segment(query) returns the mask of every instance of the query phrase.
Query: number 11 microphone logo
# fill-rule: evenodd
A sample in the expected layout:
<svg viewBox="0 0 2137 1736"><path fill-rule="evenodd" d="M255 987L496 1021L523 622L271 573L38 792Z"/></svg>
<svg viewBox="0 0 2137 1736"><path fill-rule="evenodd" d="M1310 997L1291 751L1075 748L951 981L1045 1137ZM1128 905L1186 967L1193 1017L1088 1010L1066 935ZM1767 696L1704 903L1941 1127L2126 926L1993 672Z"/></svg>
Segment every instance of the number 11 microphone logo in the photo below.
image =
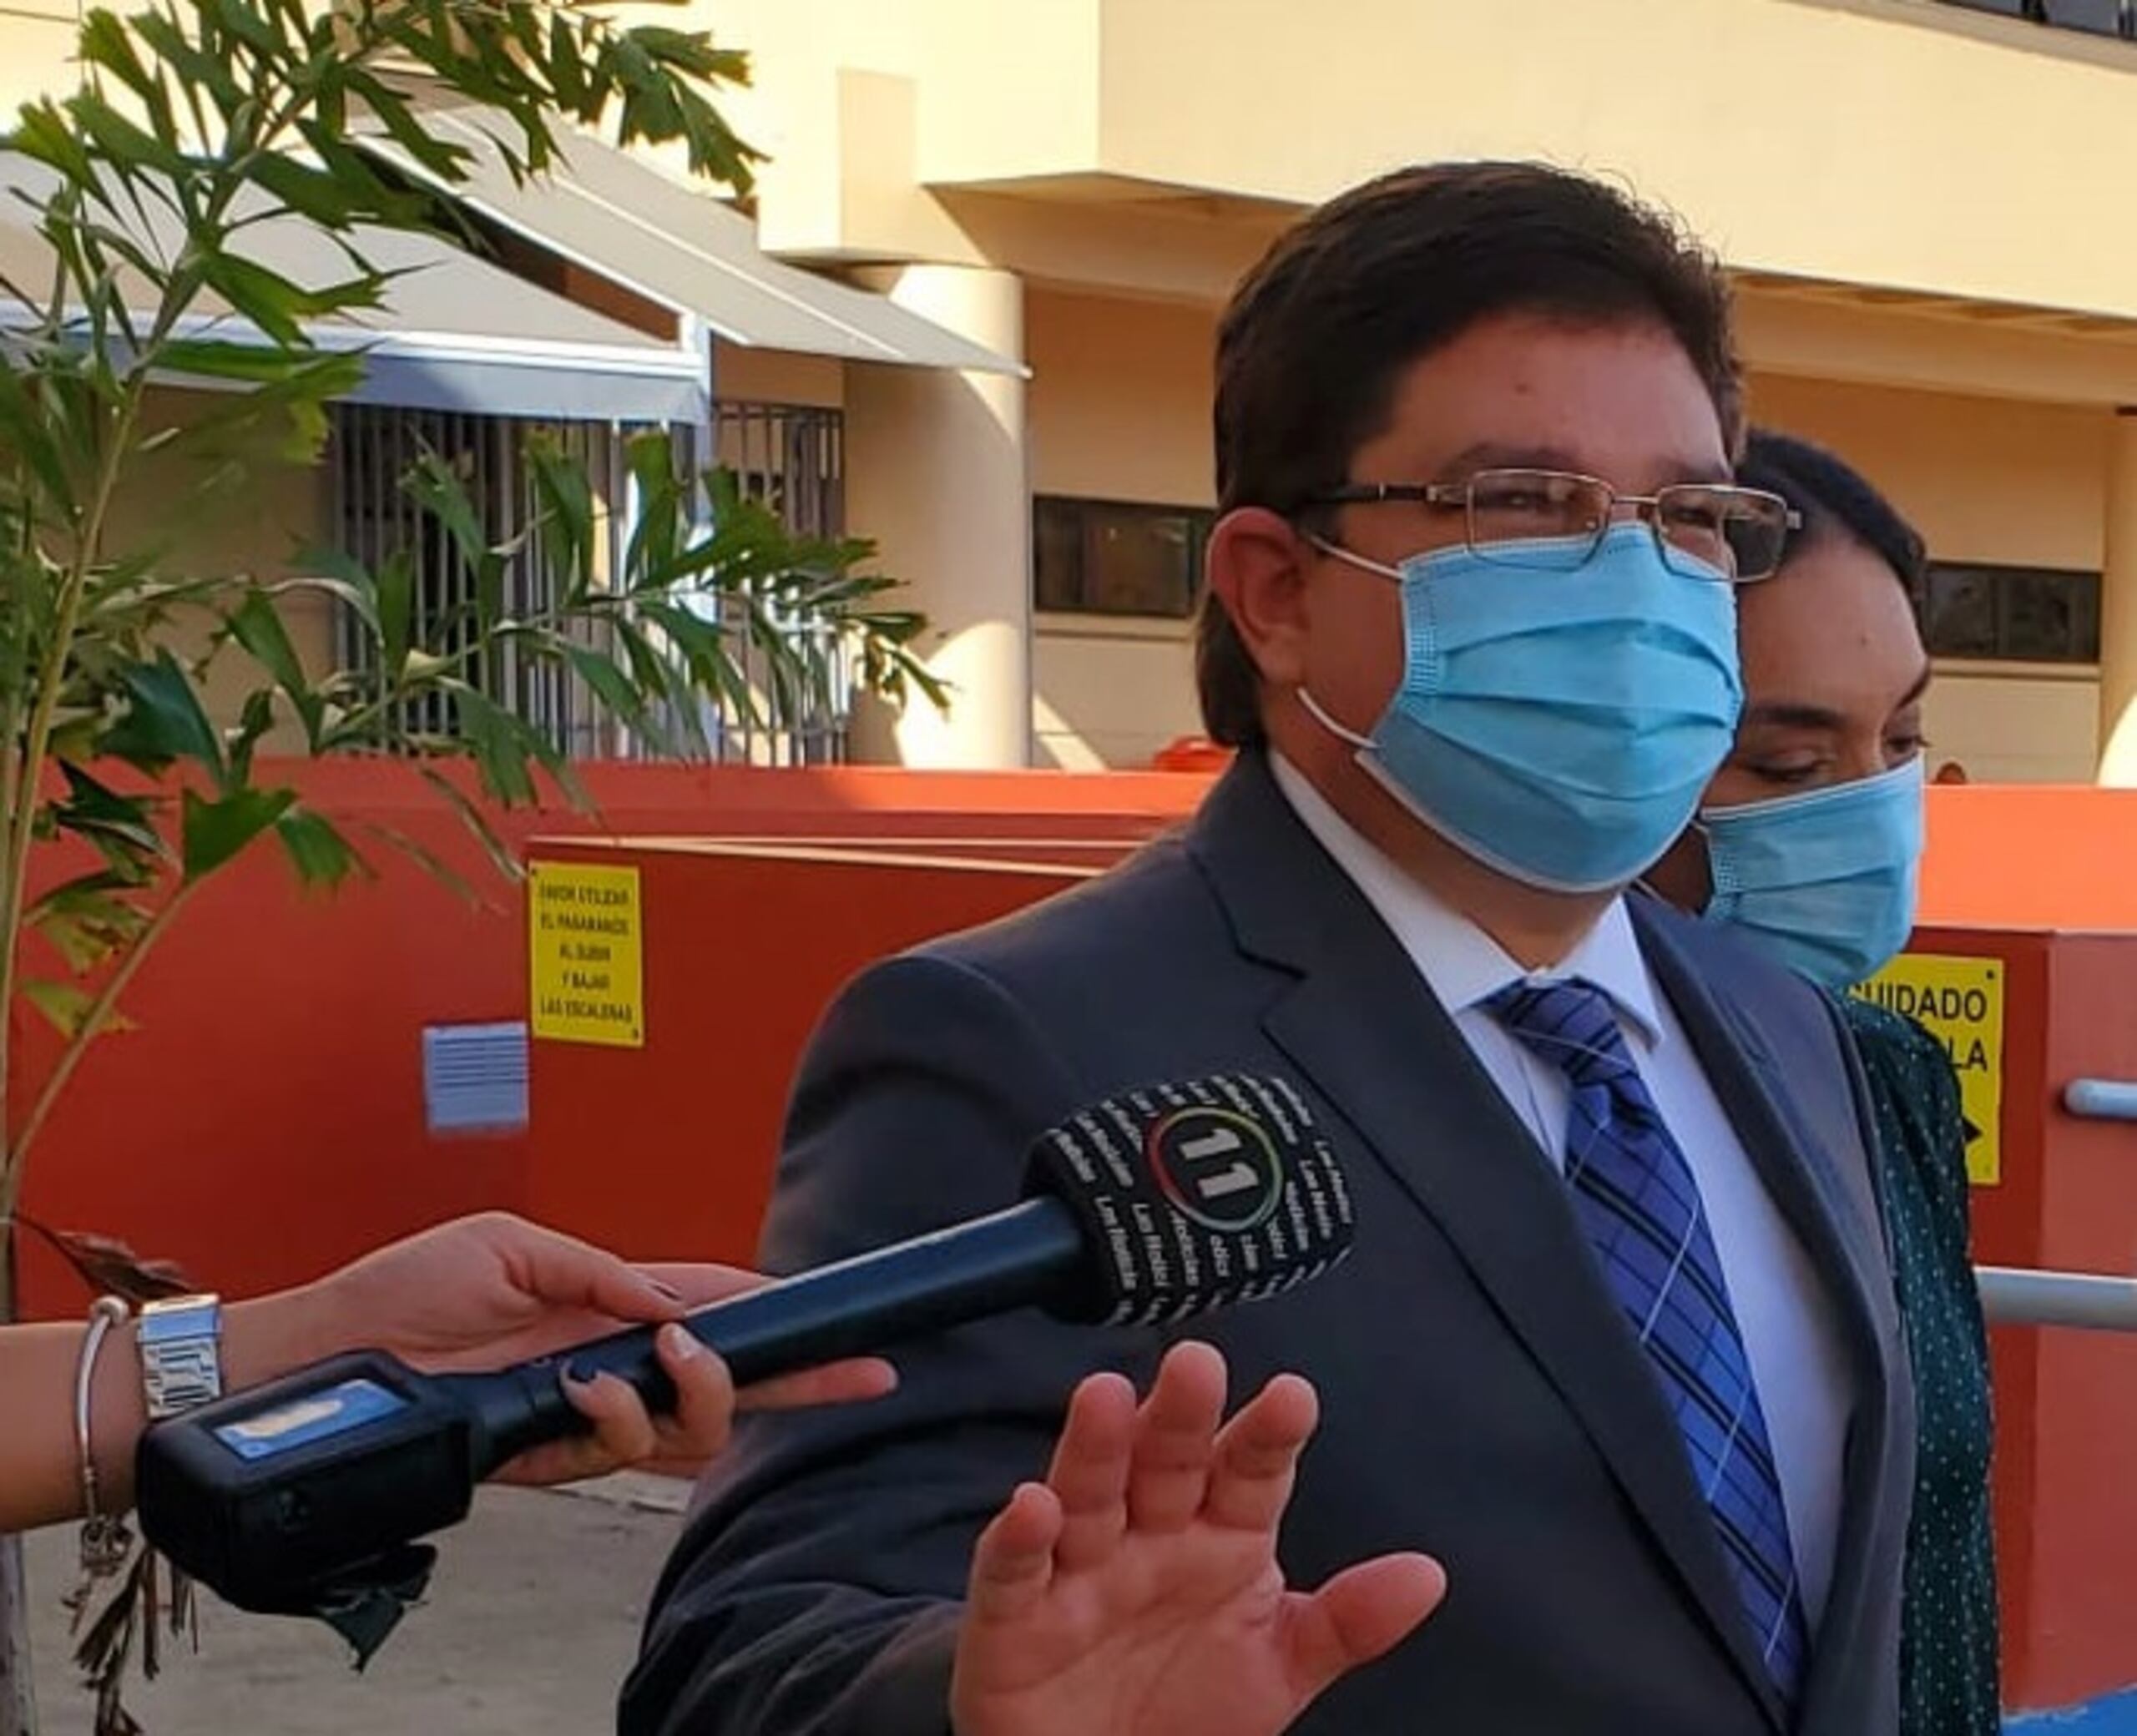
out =
<svg viewBox="0 0 2137 1736"><path fill-rule="evenodd" d="M1166 1201L1182 1215L1205 1229L1225 1234L1240 1234L1256 1229L1276 1210L1282 1194L1283 1176L1278 1153L1266 1132L1250 1118L1221 1108L1199 1105L1175 1110L1153 1124L1147 1137L1146 1154Z"/></svg>

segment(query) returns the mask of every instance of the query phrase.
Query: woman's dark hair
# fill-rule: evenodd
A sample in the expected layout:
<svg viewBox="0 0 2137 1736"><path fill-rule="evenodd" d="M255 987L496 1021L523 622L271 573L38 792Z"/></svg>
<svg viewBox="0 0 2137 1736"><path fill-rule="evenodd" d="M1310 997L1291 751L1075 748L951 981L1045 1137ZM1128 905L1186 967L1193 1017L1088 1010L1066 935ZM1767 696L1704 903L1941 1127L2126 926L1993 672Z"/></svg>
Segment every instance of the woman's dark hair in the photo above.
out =
<svg viewBox="0 0 2137 1736"><path fill-rule="evenodd" d="M1732 344L1726 284L1715 260L1669 218L1599 180L1534 164L1471 163L1413 167L1382 176L1318 208L1280 238L1236 289L1218 327L1214 427L1219 511L1252 505L1298 517L1315 497L1344 482L1355 451L1383 429L1402 371L1482 320L1518 311L1556 315L1582 324L1655 323L1679 341L1710 393L1731 452L1741 433L1740 376ZM1207 734L1225 745L1250 745L1262 739L1256 669L1221 603L1205 593L1197 628L1197 680Z"/></svg>
<svg viewBox="0 0 2137 1736"><path fill-rule="evenodd" d="M1892 504L1862 475L1834 453L1810 442L1768 429L1752 430L1736 470L1740 484L1774 493L1786 501L1801 521L1784 547L1783 567L1809 548L1838 535L1852 538L1882 558L1913 598L1919 597L1925 578L1927 558L1924 540Z"/></svg>

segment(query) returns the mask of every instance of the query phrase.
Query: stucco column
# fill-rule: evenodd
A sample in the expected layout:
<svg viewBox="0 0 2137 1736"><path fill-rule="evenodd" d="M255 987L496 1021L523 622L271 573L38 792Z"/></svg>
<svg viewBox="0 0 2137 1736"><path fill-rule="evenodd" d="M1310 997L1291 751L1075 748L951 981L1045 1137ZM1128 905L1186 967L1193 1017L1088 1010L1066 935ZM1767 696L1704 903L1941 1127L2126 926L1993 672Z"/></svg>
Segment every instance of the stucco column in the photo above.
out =
<svg viewBox="0 0 2137 1736"><path fill-rule="evenodd" d="M2137 786L2137 406L2123 406L2115 416L2109 456L2101 610L2099 764L2097 781L2106 785Z"/></svg>
<svg viewBox="0 0 2137 1736"><path fill-rule="evenodd" d="M1032 560L1024 381L1018 376L866 364L848 369L846 392L846 522L853 532L877 542L881 570L905 583L903 598L929 618L920 647L932 670L953 688L946 714L916 694L895 721L877 707L861 707L853 729L856 758L927 767L975 769L1022 768L1032 761ZM1023 285L1013 274L989 269L915 264L870 273L871 283L901 305L1013 361L1023 355Z"/></svg>

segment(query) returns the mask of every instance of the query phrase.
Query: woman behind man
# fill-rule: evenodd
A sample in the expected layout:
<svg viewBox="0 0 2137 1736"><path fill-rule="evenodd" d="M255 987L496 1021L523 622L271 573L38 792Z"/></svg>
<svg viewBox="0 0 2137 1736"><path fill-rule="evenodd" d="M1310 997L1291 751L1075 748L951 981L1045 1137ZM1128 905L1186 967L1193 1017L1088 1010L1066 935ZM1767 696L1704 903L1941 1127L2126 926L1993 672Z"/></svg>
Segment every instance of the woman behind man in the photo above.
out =
<svg viewBox="0 0 2137 1736"><path fill-rule="evenodd" d="M1778 573L1739 592L1739 635L1745 701L1731 756L1709 787L1700 820L1649 877L1652 888L1680 906L1734 926L1835 992L1855 1037L1869 1082L1920 1420L1917 1483L1907 1551L1902 1668L1903 1736L1992 1736L1999 1728L1997 1609L1987 1475L1992 1433L1985 1331L1969 1260L1964 1139L1956 1081L1942 1046L1916 1023L1845 993L1903 948L1912 925L1916 871L1922 845L1922 700L1931 672L1911 604L1925 565L1922 540L1867 482L1836 457L1805 442L1761 431L1751 437L1738 480L1786 499L1799 521Z"/></svg>

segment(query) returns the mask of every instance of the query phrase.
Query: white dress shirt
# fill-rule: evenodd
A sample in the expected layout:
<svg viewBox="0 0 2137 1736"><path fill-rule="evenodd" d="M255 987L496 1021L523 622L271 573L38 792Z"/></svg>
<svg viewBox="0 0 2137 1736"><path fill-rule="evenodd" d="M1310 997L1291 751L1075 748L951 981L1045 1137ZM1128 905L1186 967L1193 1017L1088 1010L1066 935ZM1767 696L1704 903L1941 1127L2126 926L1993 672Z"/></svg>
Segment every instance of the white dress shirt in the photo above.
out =
<svg viewBox="0 0 2137 1736"><path fill-rule="evenodd" d="M1758 1178L1674 1012L1650 976L1623 900L1616 900L1554 971L1527 972L1487 934L1414 880L1341 818L1296 768L1272 754L1272 772L1300 819L1370 901L1549 1161L1562 1168L1571 1093L1564 1075L1513 1037L1486 1007L1494 992L1517 981L1581 976L1605 992L1614 1002L1638 1068L1697 1183L1767 1423L1806 1616L1815 1632L1829 1588L1841 1494L1843 1450L1852 1399L1831 1312L1806 1255Z"/></svg>

